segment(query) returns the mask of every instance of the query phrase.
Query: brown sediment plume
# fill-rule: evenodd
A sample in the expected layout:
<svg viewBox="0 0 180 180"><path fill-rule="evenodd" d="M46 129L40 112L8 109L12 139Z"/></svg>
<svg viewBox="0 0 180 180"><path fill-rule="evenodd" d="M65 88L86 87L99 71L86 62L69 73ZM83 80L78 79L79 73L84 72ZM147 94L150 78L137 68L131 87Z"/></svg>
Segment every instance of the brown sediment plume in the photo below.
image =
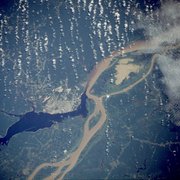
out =
<svg viewBox="0 0 180 180"><path fill-rule="evenodd" d="M48 177L45 179L54 179L58 177L59 179L63 179L68 172L75 166L78 160L81 153L84 149L91 139L96 133L103 125L106 120L106 113L105 109L103 105L103 97L98 97L94 95L93 96L90 92L92 88L101 74L109 67L110 63L114 56L119 55L120 51L114 51L116 52L112 52L113 56L111 55L106 58L96 65L93 69L90 75L90 77L87 83L86 89L86 93L87 97L95 102L95 107L93 112L88 117L84 126L84 131L82 139L78 147L75 151L70 154L68 158L56 163L44 163L38 166L29 177L28 180L33 179L40 170L46 167L56 167L57 169ZM98 112L101 114L99 121L90 129L89 130L89 125L92 119L96 116ZM64 167L65 169L66 170L62 171ZM127 50L129 53L129 48ZM127 49L123 50L126 51L126 50Z"/></svg>
<svg viewBox="0 0 180 180"><path fill-rule="evenodd" d="M38 174L38 172L44 168L51 167L55 167L56 169L50 176L45 179L56 179L54 178L62 179L72 170L78 161L81 154L92 138L102 127L106 121L106 111L103 104L103 98L107 96L105 95L99 97L92 94L91 95L91 90L99 77L105 70L112 66L111 61L113 60L114 56L118 56L122 54L126 54L126 53L144 49L148 47L148 43L140 41L140 42L135 43L122 51L122 50L115 51L109 56L96 65L92 71L88 80L86 88L86 94L88 98L89 99L93 101L95 105L94 110L89 116L86 121L83 128L83 136L77 149L70 154L69 153L68 157L59 162L53 163L43 163L38 166L32 173L29 177L28 179L31 180ZM108 94L110 96L111 96L124 93L128 91L144 80L151 72L153 68L155 61L158 56L159 55L155 54L152 59L150 67L148 71L138 80L131 84L127 87L119 91ZM90 123L97 114L100 114L100 117L98 121L94 126L90 128Z"/></svg>
<svg viewBox="0 0 180 180"><path fill-rule="evenodd" d="M142 49L146 47L147 49L148 43L149 42L143 41L137 41L130 45L126 48L125 49L121 49L114 51L107 57L97 64L96 64L89 75L89 77L87 81L86 89L87 91L87 88L92 88L92 87L96 81L102 73L103 72L108 68L112 66L110 64L114 57L121 56L130 52L136 51L137 50ZM91 80L91 84L90 86L90 82Z"/></svg>
<svg viewBox="0 0 180 180"><path fill-rule="evenodd" d="M121 84L125 79L129 79L130 72L131 73L138 73L141 67L138 65L132 63L134 60L130 58L123 58L125 59L121 59L119 62L119 64L117 64L115 70L116 68L116 72L115 77L116 78L115 83L117 85Z"/></svg>

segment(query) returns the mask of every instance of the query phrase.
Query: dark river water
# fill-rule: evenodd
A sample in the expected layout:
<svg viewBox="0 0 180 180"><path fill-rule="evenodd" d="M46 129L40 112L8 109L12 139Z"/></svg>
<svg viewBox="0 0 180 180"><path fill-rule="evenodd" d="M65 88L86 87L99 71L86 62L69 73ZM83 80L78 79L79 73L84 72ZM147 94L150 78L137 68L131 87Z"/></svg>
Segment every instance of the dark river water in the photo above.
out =
<svg viewBox="0 0 180 180"><path fill-rule="evenodd" d="M60 113L52 114L44 112L36 112L34 111L28 112L23 115L16 115L14 116L19 116L19 120L10 126L7 131L6 135L2 138L0 138L0 144L2 145L6 144L7 145L10 139L16 134L21 133L25 131L30 131L34 132L40 129L47 128L45 127L50 127L56 122L60 122L65 119L71 118L77 116L79 116L86 117L88 113L86 105L86 101L87 97L85 91L81 96L81 102L77 109L70 112ZM14 115L12 114L11 114L12 116Z"/></svg>

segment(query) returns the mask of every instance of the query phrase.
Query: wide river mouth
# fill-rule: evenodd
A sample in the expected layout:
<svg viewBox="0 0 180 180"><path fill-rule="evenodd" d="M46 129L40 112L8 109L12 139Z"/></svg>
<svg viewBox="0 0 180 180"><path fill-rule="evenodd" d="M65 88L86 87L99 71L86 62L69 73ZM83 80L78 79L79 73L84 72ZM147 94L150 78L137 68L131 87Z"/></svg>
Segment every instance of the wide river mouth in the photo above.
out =
<svg viewBox="0 0 180 180"><path fill-rule="evenodd" d="M57 177L62 180L70 170L71 171L78 161L79 157L94 135L101 129L107 118L106 110L105 110L103 102L104 98L107 98L107 95L97 96L91 93L94 85L103 72L113 65L112 64L113 57L112 55L104 59L98 64L96 65L92 71L93 72L88 80L85 93L86 93L87 98L93 101L95 105L93 112L88 116L83 129L83 136L76 150L71 153L68 157L68 158L62 160L62 161L54 163L43 163L37 167L29 177L29 179L33 179L36 175L40 171L44 168L49 167L55 167L56 169L50 176L45 179L53 179ZM148 69L146 73L136 81L131 84L127 87L121 90L116 92L108 93L108 97L120 94L127 92L140 83L146 79L148 75L152 72L154 65L158 57L158 53L154 53L151 60L149 69ZM137 42L137 44L133 44L133 45L123 50L123 55L127 53L136 51L144 49L148 47L151 48L151 46L148 46L149 42ZM100 114L100 116L98 120L94 126L90 128L90 125L91 121L99 114ZM112 53L116 57L122 55L122 51L116 51ZM179 45L178 45L167 48L166 50L173 49L179 47ZM127 59L125 58L121 61L127 63Z"/></svg>

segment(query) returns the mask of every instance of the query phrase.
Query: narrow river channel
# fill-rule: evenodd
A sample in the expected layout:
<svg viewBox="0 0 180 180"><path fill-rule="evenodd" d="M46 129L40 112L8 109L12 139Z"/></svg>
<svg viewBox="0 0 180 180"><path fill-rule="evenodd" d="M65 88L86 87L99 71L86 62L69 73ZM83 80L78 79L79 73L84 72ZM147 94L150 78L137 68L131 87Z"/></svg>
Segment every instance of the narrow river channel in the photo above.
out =
<svg viewBox="0 0 180 180"><path fill-rule="evenodd" d="M63 179L67 174L67 173L71 171L78 161L80 157L81 154L90 141L95 135L102 127L106 121L107 117L106 111L104 107L103 101L106 96L106 95L98 96L92 95L91 91L94 85L102 73L106 70L112 65L112 61L115 57L135 51L148 49L152 47L150 42L147 42L139 41L121 51L120 50L112 52L112 54L104 59L98 64L93 69L89 79L87 83L86 90L86 95L88 99L93 101L95 105L93 112L90 114L86 121L84 125L83 132L83 136L77 149L73 152L65 159L59 162L53 163L43 163L38 166L32 173L29 177L28 179L31 180L44 168L51 167L55 167L56 169L50 176L45 179L56 179L54 178ZM131 84L127 87L121 90L116 92L110 93L108 95L111 96L124 93L128 91L147 78L147 77L152 71L157 58L158 58L158 53L153 54L152 59L149 68L145 74L143 74L141 78ZM91 121L100 113L100 117L98 121L94 126L90 128L90 125ZM176 47L170 47L167 49L178 48Z"/></svg>

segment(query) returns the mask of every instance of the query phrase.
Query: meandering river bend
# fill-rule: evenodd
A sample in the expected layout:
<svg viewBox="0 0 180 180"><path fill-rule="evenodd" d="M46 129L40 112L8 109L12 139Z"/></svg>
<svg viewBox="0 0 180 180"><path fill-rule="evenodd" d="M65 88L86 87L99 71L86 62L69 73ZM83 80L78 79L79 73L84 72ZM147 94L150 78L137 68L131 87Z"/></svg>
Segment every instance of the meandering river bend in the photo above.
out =
<svg viewBox="0 0 180 180"><path fill-rule="evenodd" d="M59 162L51 163L43 163L38 166L32 173L28 178L30 180L34 179L34 178L38 173L40 171L44 168L50 167L54 167L57 169L52 173L51 173L49 177L45 178L48 179L56 179L54 178L63 179L67 174L67 173L71 171L78 161L80 157L81 154L90 141L95 135L102 127L106 121L107 117L106 111L103 104L103 100L106 96L107 95L97 96L92 94L91 91L93 87L97 80L103 72L112 66L112 61L115 57L135 51L140 50L148 49L152 47L151 42L146 42L140 41L136 43L135 43L128 47L123 50L124 51L120 50L112 52L112 54L104 59L98 64L93 69L89 79L87 83L86 90L86 94L88 98L94 102L95 106L93 111L89 116L86 121L84 125L83 132L83 136L77 149L73 152L66 158ZM150 66L148 70L145 74L143 74L141 78L131 84L127 87L119 91L110 93L109 92L108 96L111 96L124 93L128 91L144 80L151 72L158 56L159 55L155 53L152 58ZM100 113L100 117L97 123L91 128L89 126L94 117ZM171 49L175 47L171 47L167 49Z"/></svg>

